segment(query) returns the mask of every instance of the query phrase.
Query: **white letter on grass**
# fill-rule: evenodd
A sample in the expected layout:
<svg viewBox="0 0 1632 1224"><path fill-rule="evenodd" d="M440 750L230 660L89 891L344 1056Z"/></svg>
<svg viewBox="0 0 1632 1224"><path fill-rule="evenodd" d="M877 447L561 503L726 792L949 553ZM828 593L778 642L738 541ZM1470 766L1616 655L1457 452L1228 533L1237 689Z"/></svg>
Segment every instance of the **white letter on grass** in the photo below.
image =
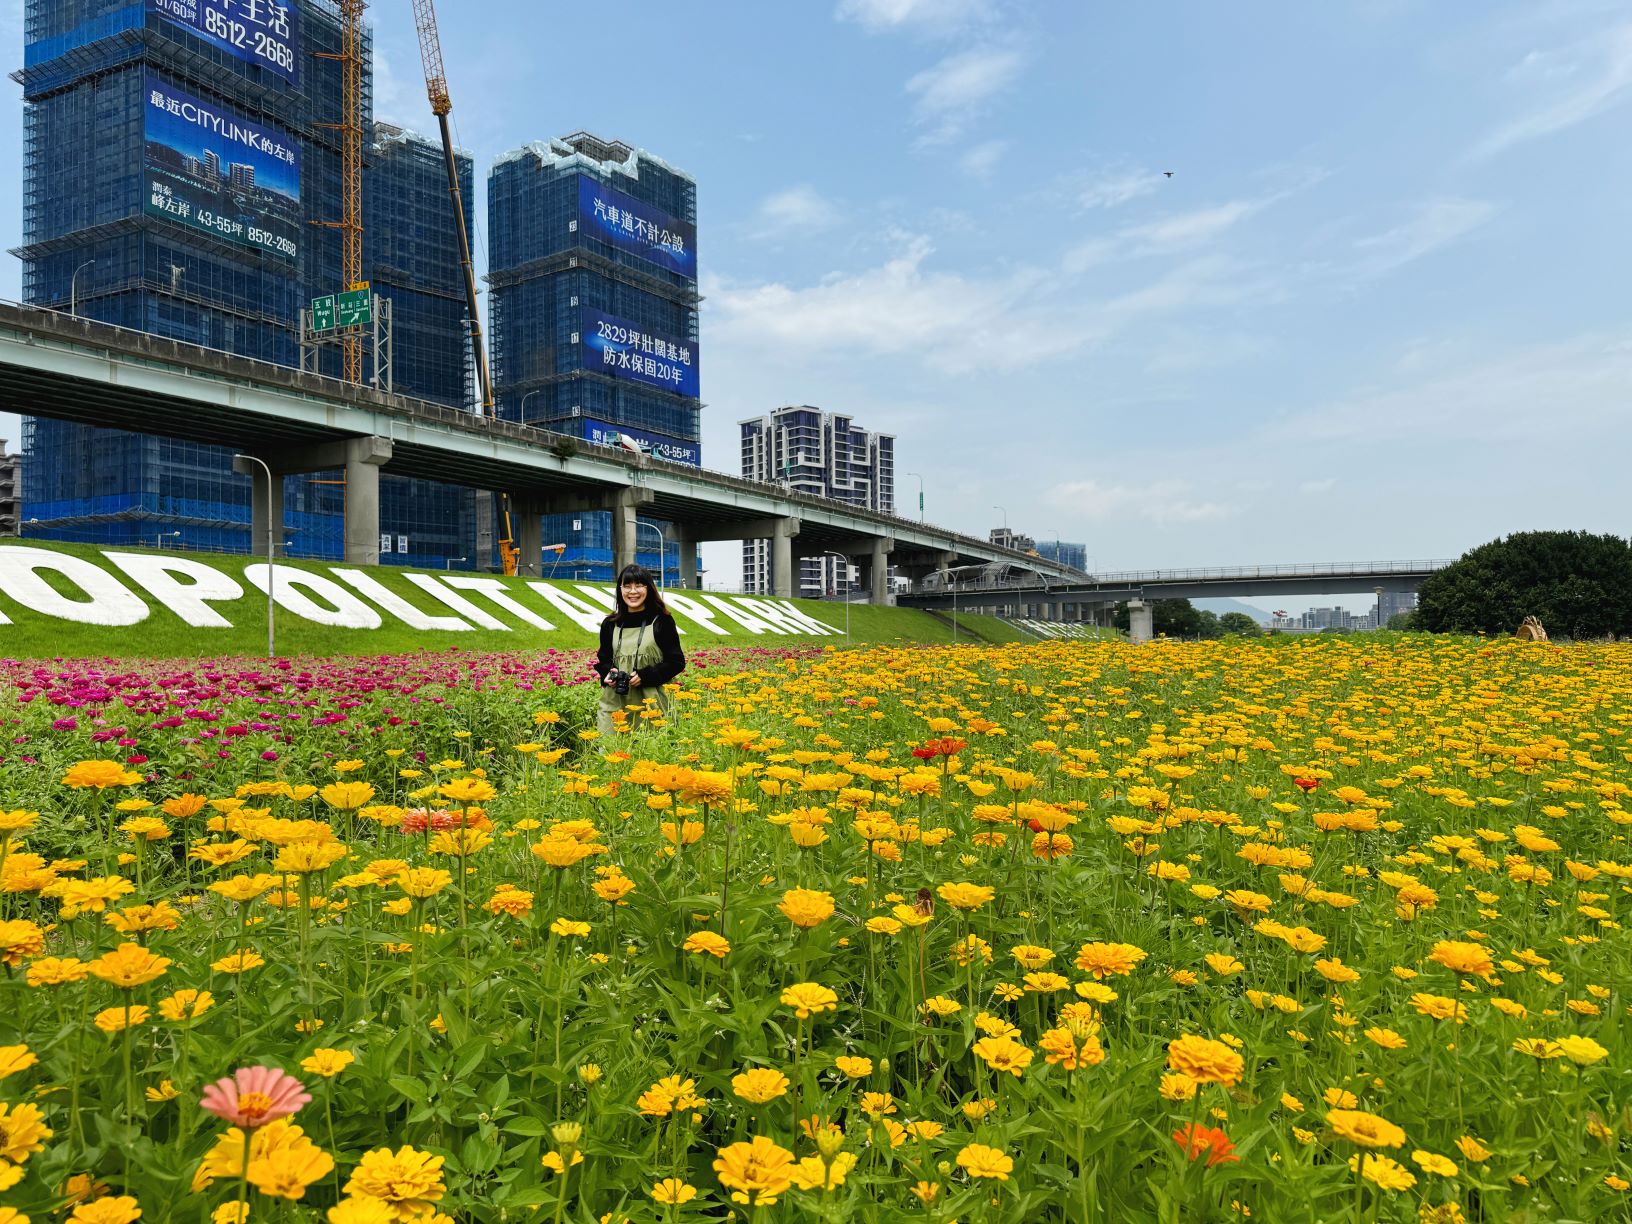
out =
<svg viewBox="0 0 1632 1224"><path fill-rule="evenodd" d="M143 588L163 606L173 612L191 627L232 628L232 623L207 604L209 600L231 601L243 598L243 587L228 574L195 560L173 556L104 551L103 555ZM177 581L178 575L190 581Z"/></svg>
<svg viewBox="0 0 1632 1224"><path fill-rule="evenodd" d="M150 615L147 605L112 576L89 562L72 555L23 546L0 547L0 590L23 606L42 615L88 624L115 627L139 623ZM38 575L41 570L57 572L75 584L89 597L89 602L68 599Z"/></svg>

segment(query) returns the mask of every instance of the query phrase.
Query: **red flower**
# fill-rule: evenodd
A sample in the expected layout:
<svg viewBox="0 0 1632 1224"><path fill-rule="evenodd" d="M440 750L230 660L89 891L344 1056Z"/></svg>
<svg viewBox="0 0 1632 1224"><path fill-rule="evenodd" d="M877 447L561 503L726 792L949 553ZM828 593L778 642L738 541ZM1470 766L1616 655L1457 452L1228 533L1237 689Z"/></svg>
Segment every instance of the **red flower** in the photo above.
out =
<svg viewBox="0 0 1632 1224"><path fill-rule="evenodd" d="M966 740L950 737L941 737L926 741L922 748L914 750L913 755L925 759L930 759L936 756L954 756L968 746Z"/></svg>
<svg viewBox="0 0 1632 1224"><path fill-rule="evenodd" d="M1319 779L1310 777L1297 777L1293 779L1293 784L1299 788L1307 794L1317 788L1319 784Z"/></svg>
<svg viewBox="0 0 1632 1224"><path fill-rule="evenodd" d="M938 754L932 747L921 747L913 749L911 755L915 758L923 760L929 760L934 758Z"/></svg>
<svg viewBox="0 0 1632 1224"><path fill-rule="evenodd" d="M1028 826L1032 832L1037 833L1043 832L1043 826L1039 820L1034 818L1027 821Z"/></svg>
<svg viewBox="0 0 1632 1224"><path fill-rule="evenodd" d="M1240 1158L1233 1153L1233 1145L1222 1129L1187 1124L1182 1130L1173 1132L1173 1138L1180 1146L1189 1160L1194 1161L1205 1154L1208 1168L1221 1164L1239 1162Z"/></svg>

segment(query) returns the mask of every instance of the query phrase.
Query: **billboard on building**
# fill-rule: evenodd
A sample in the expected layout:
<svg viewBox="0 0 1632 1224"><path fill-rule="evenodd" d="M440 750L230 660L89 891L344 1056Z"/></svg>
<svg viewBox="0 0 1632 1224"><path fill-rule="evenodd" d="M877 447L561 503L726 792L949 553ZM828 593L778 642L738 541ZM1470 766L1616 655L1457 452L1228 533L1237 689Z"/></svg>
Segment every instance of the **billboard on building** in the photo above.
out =
<svg viewBox="0 0 1632 1224"><path fill-rule="evenodd" d="M602 240L691 280L697 279L696 232L693 225L592 178L581 175L579 179L579 231L581 235Z"/></svg>
<svg viewBox="0 0 1632 1224"><path fill-rule="evenodd" d="M580 327L583 368L694 398L701 396L695 344L641 328L623 319L586 307L581 307Z"/></svg>
<svg viewBox="0 0 1632 1224"><path fill-rule="evenodd" d="M639 444L642 449L656 458L700 467L700 443L681 440L627 426L615 425L590 418L581 418L582 435L586 440L600 445L616 447L623 445L622 439L627 438Z"/></svg>
<svg viewBox="0 0 1632 1224"><path fill-rule="evenodd" d="M294 136L214 102L206 102L150 73L146 77L144 211L188 227L292 261L298 258L301 227L299 148Z"/></svg>
<svg viewBox="0 0 1632 1224"><path fill-rule="evenodd" d="M266 69L294 84L299 80L299 11L293 0L146 0L146 9L237 57Z"/></svg>

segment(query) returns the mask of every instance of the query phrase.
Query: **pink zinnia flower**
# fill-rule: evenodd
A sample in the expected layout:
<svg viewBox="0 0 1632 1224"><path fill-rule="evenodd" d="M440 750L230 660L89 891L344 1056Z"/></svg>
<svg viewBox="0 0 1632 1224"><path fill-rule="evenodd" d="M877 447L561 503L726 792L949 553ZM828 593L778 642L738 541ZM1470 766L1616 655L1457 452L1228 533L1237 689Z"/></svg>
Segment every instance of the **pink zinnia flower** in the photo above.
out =
<svg viewBox="0 0 1632 1224"><path fill-rule="evenodd" d="M202 1108L236 1126L254 1128L291 1115L312 1099L298 1080L275 1067L246 1067L205 1087L200 1103Z"/></svg>

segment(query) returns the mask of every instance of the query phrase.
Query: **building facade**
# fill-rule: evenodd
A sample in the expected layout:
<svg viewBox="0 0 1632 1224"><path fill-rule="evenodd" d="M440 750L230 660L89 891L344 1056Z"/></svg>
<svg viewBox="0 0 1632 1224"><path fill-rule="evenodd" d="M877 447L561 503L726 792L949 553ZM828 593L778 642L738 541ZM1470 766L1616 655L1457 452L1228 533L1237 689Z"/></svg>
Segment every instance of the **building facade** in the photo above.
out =
<svg viewBox="0 0 1632 1224"><path fill-rule="evenodd" d="M701 465L695 181L647 152L581 132L561 139L530 144L497 158L488 178L488 224L493 376L500 415L592 444L636 446L663 460ZM611 516L587 513L545 517L544 543L566 545L553 565L561 577L611 579ZM640 562L674 577L679 561L662 524L642 519L636 535Z"/></svg>
<svg viewBox="0 0 1632 1224"><path fill-rule="evenodd" d="M895 437L858 428L849 416L805 405L781 407L765 417L741 421L741 474L748 479L783 485L791 490L891 514L895 507ZM834 555L807 557L800 562L796 595L814 598L848 595L855 585L853 566ZM744 590L757 593L772 592L769 541L744 541L743 550Z"/></svg>
<svg viewBox="0 0 1632 1224"><path fill-rule="evenodd" d="M1050 541L1036 541L1035 550L1040 557L1086 572L1088 564L1087 546L1083 543L1075 543L1054 540Z"/></svg>
<svg viewBox="0 0 1632 1224"><path fill-rule="evenodd" d="M29 303L279 364L299 363L298 312L310 299L341 289L341 231L323 223L341 219L342 63L342 22L333 0L248 4L211 0L184 7L155 0L26 0L23 83L25 108L23 294ZM24 521L29 535L115 544L154 542L233 552L249 549L249 480L232 472L227 449L25 416ZM284 532L291 556L341 557L345 488L336 472L287 477ZM382 527L394 540L428 537L460 497L417 497L382 480ZM372 40L364 33L362 115L365 133L372 129ZM412 333L412 320L396 332L397 353L418 352L440 340ZM474 553L474 540L464 547L390 556L405 561ZM337 375L341 354L334 348L320 353L320 370ZM420 393L409 368L395 382L401 393ZM451 216L444 176L439 197Z"/></svg>

